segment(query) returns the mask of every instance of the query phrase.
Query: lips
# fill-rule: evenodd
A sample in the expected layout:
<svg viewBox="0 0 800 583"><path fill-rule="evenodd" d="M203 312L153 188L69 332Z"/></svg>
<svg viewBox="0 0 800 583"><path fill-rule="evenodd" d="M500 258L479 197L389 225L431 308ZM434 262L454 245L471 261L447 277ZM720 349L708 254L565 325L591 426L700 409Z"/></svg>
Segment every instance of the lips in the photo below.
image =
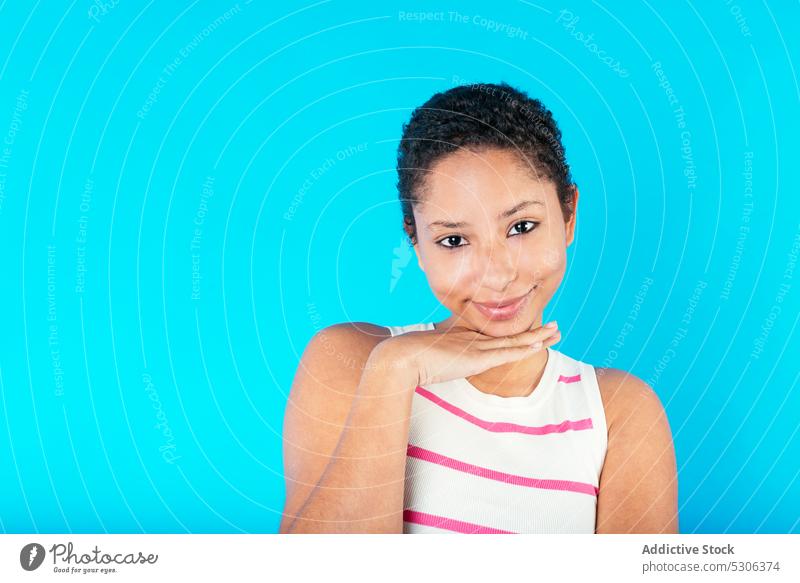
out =
<svg viewBox="0 0 800 583"><path fill-rule="evenodd" d="M500 308L512 305L527 296L527 292L526 294L507 300L499 302L473 302L479 305L483 306L487 308Z"/></svg>
<svg viewBox="0 0 800 583"><path fill-rule="evenodd" d="M477 310L481 312L487 318L493 320L507 320L515 317L519 312L522 306L525 304L531 293L536 287L536 286L525 295L499 302L472 302L475 306Z"/></svg>

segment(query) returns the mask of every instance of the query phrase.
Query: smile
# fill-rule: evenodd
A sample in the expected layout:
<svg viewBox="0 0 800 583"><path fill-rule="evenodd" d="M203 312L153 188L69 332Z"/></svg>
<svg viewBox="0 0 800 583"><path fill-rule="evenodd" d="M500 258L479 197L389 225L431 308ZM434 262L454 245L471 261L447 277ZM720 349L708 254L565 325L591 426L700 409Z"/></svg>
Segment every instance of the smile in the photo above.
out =
<svg viewBox="0 0 800 583"><path fill-rule="evenodd" d="M492 302L486 303L472 302L479 311L486 317L492 320L507 320L515 317L519 312L521 308L529 297L531 293L538 286L534 286L528 293L520 297L500 302Z"/></svg>

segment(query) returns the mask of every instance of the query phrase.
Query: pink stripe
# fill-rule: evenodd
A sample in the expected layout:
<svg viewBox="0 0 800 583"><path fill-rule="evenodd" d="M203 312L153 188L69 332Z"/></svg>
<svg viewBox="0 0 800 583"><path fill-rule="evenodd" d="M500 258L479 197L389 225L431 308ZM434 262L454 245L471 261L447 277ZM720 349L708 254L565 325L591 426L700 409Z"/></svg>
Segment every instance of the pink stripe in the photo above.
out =
<svg viewBox="0 0 800 583"><path fill-rule="evenodd" d="M403 520L406 522L435 527L461 533L472 534L518 534L514 532L502 530L431 514L405 509L403 515Z"/></svg>
<svg viewBox="0 0 800 583"><path fill-rule="evenodd" d="M580 374L572 376L568 376L560 375L558 380L557 382L569 383L580 382L581 378Z"/></svg>
<svg viewBox="0 0 800 583"><path fill-rule="evenodd" d="M592 419L587 418L576 421L566 420L558 424L549 424L541 426L528 426L507 422L490 422L476 417L441 398L425 388L418 386L416 392L453 414L475 425L492 432L511 432L534 435L542 435L554 433L561 433L571 430L585 430L593 428Z"/></svg>
<svg viewBox="0 0 800 583"><path fill-rule="evenodd" d="M485 478L527 487L574 492L597 496L598 488L591 484L565 480L531 478L507 473L475 465L443 455L408 443L407 450L407 455L419 459Z"/></svg>

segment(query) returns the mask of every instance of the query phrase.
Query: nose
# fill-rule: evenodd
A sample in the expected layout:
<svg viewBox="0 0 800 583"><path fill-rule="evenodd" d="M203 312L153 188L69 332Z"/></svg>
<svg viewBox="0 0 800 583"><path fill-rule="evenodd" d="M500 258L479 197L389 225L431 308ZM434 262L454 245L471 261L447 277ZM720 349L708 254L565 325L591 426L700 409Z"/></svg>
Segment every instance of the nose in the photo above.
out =
<svg viewBox="0 0 800 583"><path fill-rule="evenodd" d="M519 258L519 246L510 246L504 243L498 243L490 246L482 253L478 254L475 272L478 278L480 287L494 290L499 293L504 292L517 277Z"/></svg>

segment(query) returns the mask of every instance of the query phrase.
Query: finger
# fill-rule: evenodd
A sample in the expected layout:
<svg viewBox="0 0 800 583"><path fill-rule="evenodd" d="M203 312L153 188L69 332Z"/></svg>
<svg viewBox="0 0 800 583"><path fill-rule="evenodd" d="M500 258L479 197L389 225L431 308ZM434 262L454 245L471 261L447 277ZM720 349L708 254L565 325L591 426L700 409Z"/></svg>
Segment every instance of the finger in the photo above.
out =
<svg viewBox="0 0 800 583"><path fill-rule="evenodd" d="M555 334L544 340L544 346L548 347L553 345L557 343L561 340L561 333L558 329Z"/></svg>
<svg viewBox="0 0 800 583"><path fill-rule="evenodd" d="M503 337L497 337L485 340L481 340L478 344L478 347L485 350L490 350L507 347L528 346L538 341L543 341L558 333L558 329L540 327L534 330L525 332L515 335Z"/></svg>

